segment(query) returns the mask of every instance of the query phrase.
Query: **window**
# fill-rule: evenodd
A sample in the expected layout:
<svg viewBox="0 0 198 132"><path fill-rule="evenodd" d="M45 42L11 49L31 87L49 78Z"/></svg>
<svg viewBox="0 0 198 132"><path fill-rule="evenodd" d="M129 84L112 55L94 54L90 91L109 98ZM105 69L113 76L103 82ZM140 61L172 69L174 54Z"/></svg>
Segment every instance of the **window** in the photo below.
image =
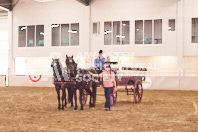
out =
<svg viewBox="0 0 198 132"><path fill-rule="evenodd" d="M52 24L51 28L52 26L52 46L59 46L60 44L60 25L58 24Z"/></svg>
<svg viewBox="0 0 198 132"><path fill-rule="evenodd" d="M19 34L18 47L26 47L26 33L27 27L25 26L19 26Z"/></svg>
<svg viewBox="0 0 198 132"><path fill-rule="evenodd" d="M76 24L71 24L71 44L72 46L79 45L79 23L74 23Z"/></svg>
<svg viewBox="0 0 198 132"><path fill-rule="evenodd" d="M130 30L130 25L129 21L115 21L113 22L105 22L104 25L104 44L107 45L112 45L110 44L116 45L125 44L129 44Z"/></svg>
<svg viewBox="0 0 198 132"><path fill-rule="evenodd" d="M143 20L138 20L136 21L135 22L135 44L143 44Z"/></svg>
<svg viewBox="0 0 198 132"><path fill-rule="evenodd" d="M154 27L153 25L153 21L151 20L136 20L135 23L135 44L162 44L162 19L156 19L158 20L154 20ZM153 33L153 31L154 32L154 36ZM153 41L154 39L154 43ZM153 30L154 28L154 31Z"/></svg>
<svg viewBox="0 0 198 132"><path fill-rule="evenodd" d="M145 20L144 23L144 44L152 44L152 20Z"/></svg>
<svg viewBox="0 0 198 132"><path fill-rule="evenodd" d="M44 25L37 25L36 28L36 46L44 46Z"/></svg>
<svg viewBox="0 0 198 132"><path fill-rule="evenodd" d="M93 34L100 34L100 22L94 22L93 25Z"/></svg>
<svg viewBox="0 0 198 132"><path fill-rule="evenodd" d="M97 22L93 23L93 34L97 34L97 23L95 23Z"/></svg>
<svg viewBox="0 0 198 132"><path fill-rule="evenodd" d="M19 26L19 34L18 43L18 47L27 47L44 46L44 25L38 25L34 26Z"/></svg>
<svg viewBox="0 0 198 132"><path fill-rule="evenodd" d="M61 46L69 46L69 31L68 33L69 29L69 24L62 24L61 27Z"/></svg>
<svg viewBox="0 0 198 132"><path fill-rule="evenodd" d="M97 26L98 28L97 27L98 31L98 34L100 34L100 23L99 21L97 25L99 26Z"/></svg>
<svg viewBox="0 0 198 132"><path fill-rule="evenodd" d="M192 43L198 43L198 18L192 18Z"/></svg>
<svg viewBox="0 0 198 132"><path fill-rule="evenodd" d="M120 44L121 37L119 36L121 36L120 33L120 21L114 21L113 24L113 44L116 45Z"/></svg>
<svg viewBox="0 0 198 132"><path fill-rule="evenodd" d="M34 47L35 45L35 40L34 42L35 38L35 26L27 26L27 47Z"/></svg>
<svg viewBox="0 0 198 132"><path fill-rule="evenodd" d="M129 21L122 21L122 44L129 44L130 40L130 25Z"/></svg>
<svg viewBox="0 0 198 132"><path fill-rule="evenodd" d="M111 45L111 39L112 27L112 23L110 22L105 22L104 25L104 45Z"/></svg>
<svg viewBox="0 0 198 132"><path fill-rule="evenodd" d="M168 31L175 31L175 19L171 19L170 18L169 23Z"/></svg>
<svg viewBox="0 0 198 132"><path fill-rule="evenodd" d="M71 24L52 24L52 46L74 46L79 45L79 23L75 23Z"/></svg>
<svg viewBox="0 0 198 132"><path fill-rule="evenodd" d="M162 20L160 19L158 20L154 20L154 44L162 44Z"/></svg>

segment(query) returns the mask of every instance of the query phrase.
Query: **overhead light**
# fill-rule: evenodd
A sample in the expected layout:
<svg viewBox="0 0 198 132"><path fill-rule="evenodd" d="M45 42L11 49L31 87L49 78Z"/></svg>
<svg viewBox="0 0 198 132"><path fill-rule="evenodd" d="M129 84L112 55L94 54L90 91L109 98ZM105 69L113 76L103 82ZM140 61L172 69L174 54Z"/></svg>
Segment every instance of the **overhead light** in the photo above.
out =
<svg viewBox="0 0 198 132"><path fill-rule="evenodd" d="M126 24L121 24L124 26L126 26Z"/></svg>
<svg viewBox="0 0 198 132"><path fill-rule="evenodd" d="M40 32L40 35L44 35L46 33Z"/></svg>
<svg viewBox="0 0 198 132"><path fill-rule="evenodd" d="M125 38L125 36L121 36L121 38Z"/></svg>
<svg viewBox="0 0 198 132"><path fill-rule="evenodd" d="M171 31L172 27L168 27L169 32L173 31L172 30Z"/></svg>
<svg viewBox="0 0 198 132"><path fill-rule="evenodd" d="M139 31L141 29L137 28L136 31Z"/></svg>
<svg viewBox="0 0 198 132"><path fill-rule="evenodd" d="M117 35L115 36L118 38L125 38L125 36Z"/></svg>
<svg viewBox="0 0 198 132"><path fill-rule="evenodd" d="M103 33L106 35L110 33L112 33L112 31L108 31L108 30Z"/></svg>
<svg viewBox="0 0 198 132"><path fill-rule="evenodd" d="M75 30L68 30L69 34L70 33L76 34L78 32Z"/></svg>
<svg viewBox="0 0 198 132"><path fill-rule="evenodd" d="M50 27L54 28L59 27L59 24L52 24L52 26Z"/></svg>
<svg viewBox="0 0 198 132"><path fill-rule="evenodd" d="M117 38L122 37L120 35L116 35Z"/></svg>
<svg viewBox="0 0 198 132"><path fill-rule="evenodd" d="M8 11L10 10L4 7L0 6L0 9L7 11Z"/></svg>
<svg viewBox="0 0 198 132"><path fill-rule="evenodd" d="M20 31L21 30L22 31L26 29L27 29L26 25L25 27L21 27Z"/></svg>

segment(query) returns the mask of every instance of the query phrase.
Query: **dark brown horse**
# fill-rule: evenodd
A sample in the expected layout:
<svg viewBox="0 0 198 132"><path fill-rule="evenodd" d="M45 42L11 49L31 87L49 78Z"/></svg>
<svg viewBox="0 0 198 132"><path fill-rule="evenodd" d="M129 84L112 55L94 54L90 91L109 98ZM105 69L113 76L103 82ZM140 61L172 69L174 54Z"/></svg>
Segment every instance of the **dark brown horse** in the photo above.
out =
<svg viewBox="0 0 198 132"><path fill-rule="evenodd" d="M58 103L58 108L56 109L61 110L61 109L64 110L64 106L65 108L67 104L66 97L66 87L63 83L63 82L68 81L69 81L66 70L65 69L60 62L59 59L52 59L51 68L52 66L53 71L54 81L53 79L55 87L57 93ZM71 90L70 87L67 87L68 91L69 99L70 103L72 99L71 98L71 93L70 95ZM62 89L62 106L60 103L60 92ZM71 106L73 106L73 103L71 103Z"/></svg>
<svg viewBox="0 0 198 132"><path fill-rule="evenodd" d="M75 81L76 83L76 85L72 88L75 101L75 105L74 110L75 112L77 109L77 99L76 90L79 89L80 97L79 96L80 100L81 108L80 110L83 110L82 98L83 90L87 90L86 91L90 96L89 108L90 106L91 108L95 107L96 97L96 93L98 84L98 80L97 78L93 78L88 74L88 70L91 70L92 73L97 73L96 70L92 69L77 69L77 64L73 59L73 55L72 57L68 57L66 54L66 64L69 77L69 79ZM92 91L91 89L90 87L92 87Z"/></svg>

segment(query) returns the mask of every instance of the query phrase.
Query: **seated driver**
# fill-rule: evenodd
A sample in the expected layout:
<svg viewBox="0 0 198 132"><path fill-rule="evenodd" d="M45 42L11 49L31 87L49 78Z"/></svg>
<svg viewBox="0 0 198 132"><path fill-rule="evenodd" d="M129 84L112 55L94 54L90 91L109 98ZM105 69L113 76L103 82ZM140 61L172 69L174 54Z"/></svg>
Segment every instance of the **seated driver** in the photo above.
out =
<svg viewBox="0 0 198 132"><path fill-rule="evenodd" d="M94 61L94 67L97 68L97 72L98 74L102 73L103 68L104 70L105 64L105 58L102 56L103 52L102 50L99 51L99 55Z"/></svg>

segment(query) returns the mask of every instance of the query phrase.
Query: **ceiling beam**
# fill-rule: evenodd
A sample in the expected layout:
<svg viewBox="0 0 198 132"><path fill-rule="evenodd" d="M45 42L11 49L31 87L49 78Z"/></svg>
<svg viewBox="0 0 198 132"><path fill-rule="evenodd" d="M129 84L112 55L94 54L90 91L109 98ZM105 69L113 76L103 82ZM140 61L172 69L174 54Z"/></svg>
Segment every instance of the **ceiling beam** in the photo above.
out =
<svg viewBox="0 0 198 132"><path fill-rule="evenodd" d="M76 0L83 4L87 6L89 5L92 0Z"/></svg>
<svg viewBox="0 0 198 132"><path fill-rule="evenodd" d="M12 9L12 0L0 0L0 8L7 11L11 11Z"/></svg>

